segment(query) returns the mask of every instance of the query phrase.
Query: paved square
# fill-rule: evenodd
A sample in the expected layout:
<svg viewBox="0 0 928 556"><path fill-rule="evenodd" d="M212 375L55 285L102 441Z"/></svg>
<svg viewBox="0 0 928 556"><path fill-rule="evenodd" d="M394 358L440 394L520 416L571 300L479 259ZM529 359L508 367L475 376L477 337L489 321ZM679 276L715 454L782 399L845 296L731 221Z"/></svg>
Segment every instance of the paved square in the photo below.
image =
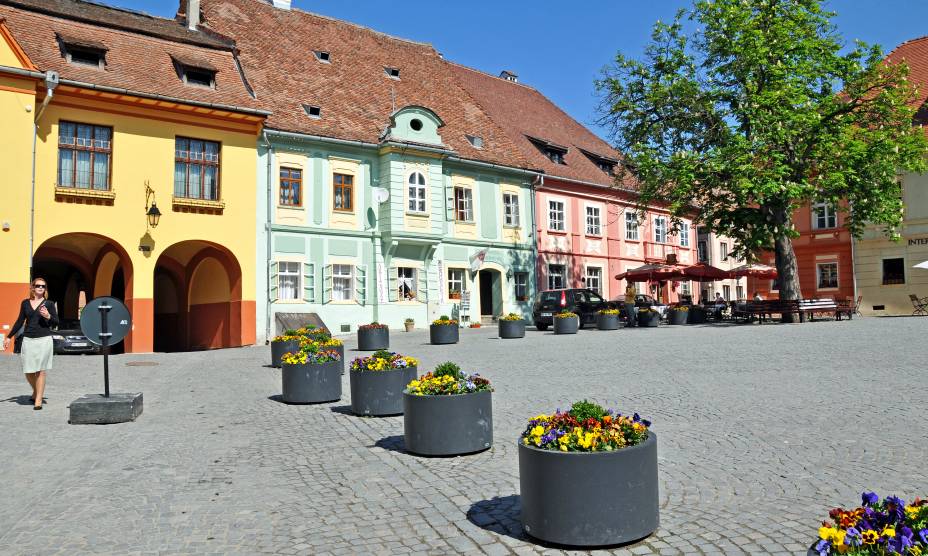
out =
<svg viewBox="0 0 928 556"><path fill-rule="evenodd" d="M463 330L457 346L429 346L426 332L391 331L394 350L420 358L424 370L449 359L487 375L494 382L495 447L478 455L446 459L419 458L402 452L402 417L360 418L349 414L347 374L341 403L290 407L273 399L280 391L280 372L267 367L269 347L194 353L114 356L111 367L113 391L143 391L145 408L139 422L109 426L68 426L67 404L81 395L102 391L102 362L97 357L57 357L49 379L47 407L41 412L32 412L17 358L0 357L0 554L65 554L88 553L342 554L561 553L560 549L528 543L520 529L516 440L527 418L586 398L652 419L660 437L661 529L645 542L608 551L617 554L803 554L829 506L855 504L862 489L911 497L928 494L925 377L925 318L872 319L795 325L666 327L646 330L588 331L561 337L530 331L524 340L496 340L496 329Z"/></svg>

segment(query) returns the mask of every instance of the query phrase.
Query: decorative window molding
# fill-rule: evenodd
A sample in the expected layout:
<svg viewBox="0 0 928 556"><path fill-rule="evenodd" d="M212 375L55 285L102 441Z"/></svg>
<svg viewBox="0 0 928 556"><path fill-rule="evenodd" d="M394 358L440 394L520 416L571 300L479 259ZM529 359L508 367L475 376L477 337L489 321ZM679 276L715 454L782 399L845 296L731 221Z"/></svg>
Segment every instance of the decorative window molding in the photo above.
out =
<svg viewBox="0 0 928 556"><path fill-rule="evenodd" d="M353 184L354 176L349 174L336 173L333 173L333 210L340 212L353 212Z"/></svg>
<svg viewBox="0 0 928 556"><path fill-rule="evenodd" d="M505 192L503 194L504 225L508 227L520 227L520 217L519 196L517 193Z"/></svg>
<svg viewBox="0 0 928 556"><path fill-rule="evenodd" d="M586 215L586 235L600 237L602 236L601 213L601 207L594 205L586 205L585 209Z"/></svg>
<svg viewBox="0 0 928 556"><path fill-rule="evenodd" d="M625 210L625 236L626 240L639 241L639 222L637 212L633 210Z"/></svg>
<svg viewBox="0 0 928 556"><path fill-rule="evenodd" d="M296 207L301 207L303 199L302 191L303 179L303 170L299 169L282 166L280 170L279 201L279 206Z"/></svg>
<svg viewBox="0 0 928 556"><path fill-rule="evenodd" d="M59 126L58 153L58 172L57 187L102 191L111 190L113 128L65 121L60 121Z"/></svg>
<svg viewBox="0 0 928 556"><path fill-rule="evenodd" d="M175 199L187 199L209 201L217 201L221 199L220 180L220 165L221 143L177 136L175 142L175 158L174 195Z"/></svg>
<svg viewBox="0 0 928 556"><path fill-rule="evenodd" d="M412 213L421 214L428 214L427 191L427 184L426 179L423 173L418 171L412 171L407 178L407 211Z"/></svg>
<svg viewBox="0 0 928 556"><path fill-rule="evenodd" d="M548 229L552 231L560 231L562 232L566 230L566 204L564 200L554 199L548 199Z"/></svg>
<svg viewBox="0 0 928 556"><path fill-rule="evenodd" d="M454 218L456 222L461 222L470 223L474 222L473 201L473 193L470 187L454 186Z"/></svg>
<svg viewBox="0 0 928 556"><path fill-rule="evenodd" d="M832 229L837 228L837 215L834 207L826 202L811 204L812 220L812 227L817 230Z"/></svg>

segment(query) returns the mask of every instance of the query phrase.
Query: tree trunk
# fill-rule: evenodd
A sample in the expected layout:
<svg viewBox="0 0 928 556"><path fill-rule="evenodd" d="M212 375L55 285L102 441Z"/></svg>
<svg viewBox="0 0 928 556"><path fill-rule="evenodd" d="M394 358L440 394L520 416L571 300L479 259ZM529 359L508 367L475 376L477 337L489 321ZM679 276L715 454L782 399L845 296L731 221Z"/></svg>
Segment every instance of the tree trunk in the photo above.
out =
<svg viewBox="0 0 928 556"><path fill-rule="evenodd" d="M798 268L796 256L792 244L792 240L785 231L791 229L791 214L785 209L773 209L773 218L784 232L775 238L775 262L778 274L779 299L784 300L802 300L802 294L798 274ZM794 322L798 315L783 314L783 322Z"/></svg>

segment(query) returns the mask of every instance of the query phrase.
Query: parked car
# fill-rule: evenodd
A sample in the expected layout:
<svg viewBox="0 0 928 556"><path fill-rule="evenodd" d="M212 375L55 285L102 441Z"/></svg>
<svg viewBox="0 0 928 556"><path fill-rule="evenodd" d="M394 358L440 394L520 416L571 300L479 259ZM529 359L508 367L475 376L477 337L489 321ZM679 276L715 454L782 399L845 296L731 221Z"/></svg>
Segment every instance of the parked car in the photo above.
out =
<svg viewBox="0 0 928 556"><path fill-rule="evenodd" d="M637 294L636 297L635 304L636 308L647 307L657 310L663 319L668 305L661 304L651 296L646 294ZM620 312L620 318L627 321L627 316L625 312L625 301L624 294L609 301L609 306L618 309Z"/></svg>
<svg viewBox="0 0 928 556"><path fill-rule="evenodd" d="M54 354L97 354L101 352L101 347L89 341L80 328L80 324L78 320L66 319L61 321L57 329L53 333Z"/></svg>
<svg viewBox="0 0 928 556"><path fill-rule="evenodd" d="M553 324L553 314L566 310L575 313L579 316L579 327L581 328L588 323L595 323L597 311L608 306L606 300L593 290L587 289L559 289L539 292L533 307L533 320L537 329L543 331Z"/></svg>

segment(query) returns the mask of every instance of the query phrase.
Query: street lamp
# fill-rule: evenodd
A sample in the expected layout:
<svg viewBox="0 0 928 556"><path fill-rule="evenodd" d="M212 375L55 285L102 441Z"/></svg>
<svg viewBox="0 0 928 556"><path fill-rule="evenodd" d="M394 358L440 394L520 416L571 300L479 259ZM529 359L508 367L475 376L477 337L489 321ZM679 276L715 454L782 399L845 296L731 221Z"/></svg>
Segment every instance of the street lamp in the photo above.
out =
<svg viewBox="0 0 928 556"><path fill-rule="evenodd" d="M148 182L146 182L146 213L148 225L152 228L156 228L160 220L161 214L160 210L158 209L154 200L154 191L150 186ZM149 207L149 201L151 198L151 203Z"/></svg>

